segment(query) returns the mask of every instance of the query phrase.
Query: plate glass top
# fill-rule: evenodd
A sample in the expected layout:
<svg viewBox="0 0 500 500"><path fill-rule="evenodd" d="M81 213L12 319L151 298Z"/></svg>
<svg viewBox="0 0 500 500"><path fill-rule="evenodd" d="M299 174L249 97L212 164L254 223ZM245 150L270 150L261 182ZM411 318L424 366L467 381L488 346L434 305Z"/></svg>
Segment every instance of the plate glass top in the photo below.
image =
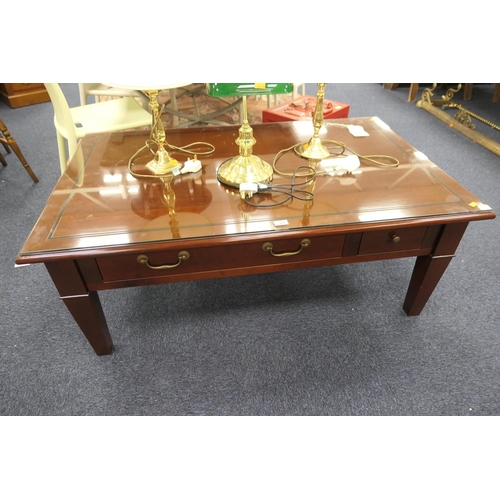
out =
<svg viewBox="0 0 500 500"><path fill-rule="evenodd" d="M154 156L147 145L149 131L137 131L90 135L85 138L51 195L45 208L21 252L20 256L72 250L92 249L194 238L206 238L254 233L301 230L328 226L363 225L388 221L491 212L489 208L377 118L325 120L320 137L334 155L360 156L360 166L349 173L322 162L316 168L317 175L312 183L300 186L314 195L312 202L293 198L284 203L282 194L260 194L249 200L260 207L250 206L240 196L238 191L218 182L216 172L223 162L239 153L237 143L239 126L190 128L166 130L167 150L182 163L197 153L203 167L200 171L163 178L143 177L151 173L144 166ZM308 165L308 161L298 156L292 146L309 141L313 133L312 123L301 121L252 125L255 143L252 153L276 168L272 184L290 188L296 168ZM360 125L368 135L361 137L353 136L348 125ZM215 147L215 152L204 156L206 148L192 143L207 142ZM131 165L129 160L143 147ZM296 177L295 182L302 183L306 178ZM185 148L188 154L170 146ZM394 158L399 165L393 168Z"/></svg>

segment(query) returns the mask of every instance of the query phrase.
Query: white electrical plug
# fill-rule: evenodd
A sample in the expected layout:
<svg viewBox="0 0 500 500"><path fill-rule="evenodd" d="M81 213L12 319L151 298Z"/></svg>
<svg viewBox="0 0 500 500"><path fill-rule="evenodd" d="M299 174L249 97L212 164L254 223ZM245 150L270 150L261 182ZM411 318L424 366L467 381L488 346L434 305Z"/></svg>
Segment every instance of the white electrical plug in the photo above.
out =
<svg viewBox="0 0 500 500"><path fill-rule="evenodd" d="M250 182L248 183L241 183L239 186L240 195L242 199L247 198L251 198L254 194L258 192L258 185L259 184Z"/></svg>
<svg viewBox="0 0 500 500"><path fill-rule="evenodd" d="M360 161L358 155L348 155L350 156L343 157L329 158L321 161L320 165L325 171L331 175L335 175L341 172L352 172L356 170L360 167Z"/></svg>
<svg viewBox="0 0 500 500"><path fill-rule="evenodd" d="M191 160L190 158L185 162L183 167L180 172L181 174L198 172L201 168L202 166L200 161L195 157L195 158Z"/></svg>
<svg viewBox="0 0 500 500"><path fill-rule="evenodd" d="M242 183L239 186L240 195L242 199L247 198L251 198L255 193L259 193L268 192L272 189L272 184L268 183L258 182L260 183L252 182Z"/></svg>

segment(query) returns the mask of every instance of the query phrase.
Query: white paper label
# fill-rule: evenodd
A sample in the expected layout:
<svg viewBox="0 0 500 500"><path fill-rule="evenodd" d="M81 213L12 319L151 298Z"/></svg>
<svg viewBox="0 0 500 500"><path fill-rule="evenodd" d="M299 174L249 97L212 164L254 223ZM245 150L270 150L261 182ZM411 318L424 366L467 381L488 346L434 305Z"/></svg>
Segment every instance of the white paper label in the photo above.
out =
<svg viewBox="0 0 500 500"><path fill-rule="evenodd" d="M355 137L366 137L370 135L365 131L363 127L359 125L347 125L347 127L350 133Z"/></svg>
<svg viewBox="0 0 500 500"><path fill-rule="evenodd" d="M278 221L273 221L274 226L277 227L285 226L289 224L290 223L286 220L276 220Z"/></svg>

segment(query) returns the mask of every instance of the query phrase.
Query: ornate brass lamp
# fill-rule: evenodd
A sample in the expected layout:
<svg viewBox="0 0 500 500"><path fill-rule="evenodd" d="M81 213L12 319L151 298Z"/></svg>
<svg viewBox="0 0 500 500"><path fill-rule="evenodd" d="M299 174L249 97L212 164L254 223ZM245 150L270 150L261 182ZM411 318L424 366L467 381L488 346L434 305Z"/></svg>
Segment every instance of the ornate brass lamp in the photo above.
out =
<svg viewBox="0 0 500 500"><path fill-rule="evenodd" d="M300 156L307 159L320 161L330 156L330 152L328 150L322 143L319 137L320 130L323 125L323 111L324 89L326 85L325 83L318 83L318 87L316 104L313 119L314 132L312 137L308 142L298 145L295 149L296 153Z"/></svg>
<svg viewBox="0 0 500 500"><path fill-rule="evenodd" d="M238 137L235 142L239 147L239 155L227 160L220 165L217 175L220 182L233 187L244 183L267 182L271 181L273 176L273 167L253 154L253 147L256 143L251 126L248 121L246 97L252 95L287 94L293 91L293 83L211 83L207 85L207 94L214 97L242 97L243 118Z"/></svg>
<svg viewBox="0 0 500 500"><path fill-rule="evenodd" d="M145 92L148 96L150 100L150 106L152 114L152 121L151 138L150 143L155 144L157 148L154 158L145 165L150 171L157 175L163 175L171 173L175 168L179 166L179 161L171 157L165 148L166 136L164 127L161 118L158 100L158 96L159 90L146 90Z"/></svg>
<svg viewBox="0 0 500 500"><path fill-rule="evenodd" d="M152 152L151 145L156 146L156 152L154 152L154 159L148 162L145 166L156 175L166 175L171 173L175 168L179 166L179 162L171 157L165 148L166 140L165 130L161 118L161 112L158 101L158 95L160 90L177 88L189 85L189 83L174 83L167 84L155 83L157 84L149 83L146 84L142 83L137 84L131 83L108 83L105 85L141 92L149 97L149 103L152 115L152 124L150 138L147 144Z"/></svg>

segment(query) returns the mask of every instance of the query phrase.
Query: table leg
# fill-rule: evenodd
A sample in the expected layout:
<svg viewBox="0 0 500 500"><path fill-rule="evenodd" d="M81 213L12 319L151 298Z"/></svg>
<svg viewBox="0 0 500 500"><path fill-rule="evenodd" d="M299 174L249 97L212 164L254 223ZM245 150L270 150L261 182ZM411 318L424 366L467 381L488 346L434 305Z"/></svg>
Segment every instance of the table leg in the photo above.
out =
<svg viewBox="0 0 500 500"><path fill-rule="evenodd" d="M86 286L79 272L77 265L74 261L47 262L45 265L55 285L59 292L60 296L97 355L107 355L112 353L113 349L112 341L101 304L97 292L88 291Z"/></svg>
<svg viewBox="0 0 500 500"><path fill-rule="evenodd" d="M454 255L460 241L467 227L468 223L458 223L445 225L432 255L421 256L417 258L406 297L403 307L408 316L415 316L420 314L423 309Z"/></svg>

